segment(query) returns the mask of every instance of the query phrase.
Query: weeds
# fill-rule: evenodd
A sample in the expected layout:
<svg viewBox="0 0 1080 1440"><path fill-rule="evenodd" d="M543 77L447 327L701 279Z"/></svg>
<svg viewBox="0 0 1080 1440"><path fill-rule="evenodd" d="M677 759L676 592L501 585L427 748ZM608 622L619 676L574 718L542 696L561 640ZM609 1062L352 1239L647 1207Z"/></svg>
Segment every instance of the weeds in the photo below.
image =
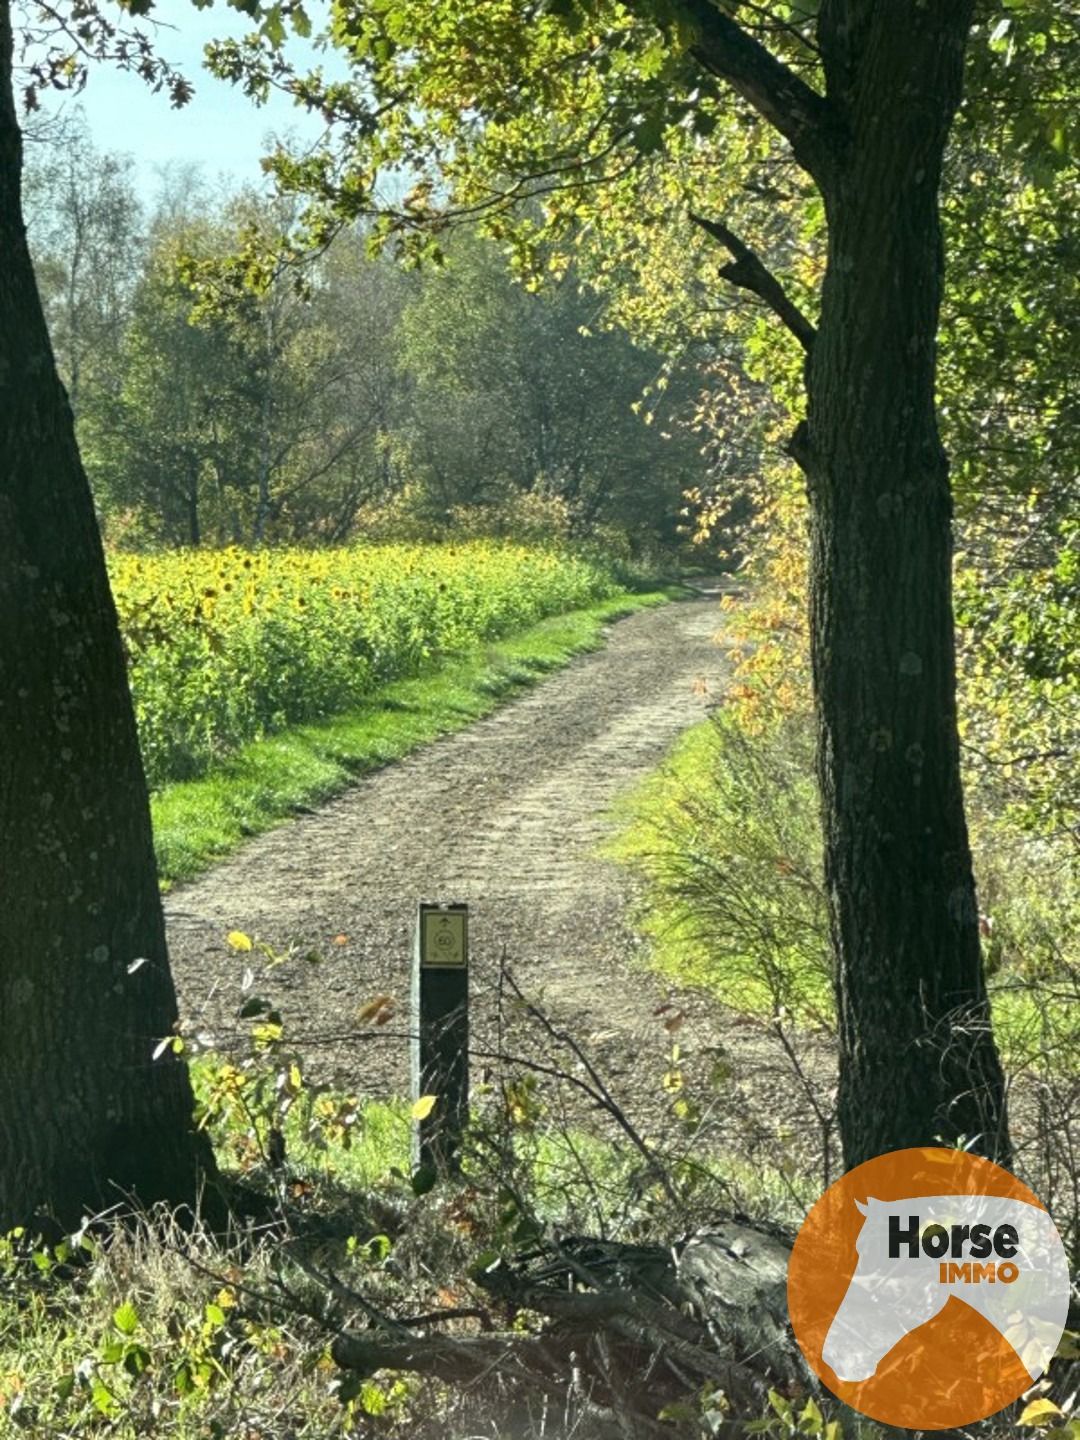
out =
<svg viewBox="0 0 1080 1440"><path fill-rule="evenodd" d="M767 1435L776 1440L881 1440L882 1431L838 1406L805 1375L775 1303L786 1250L777 1210L797 1220L818 1187L792 1150L771 1173L751 1148L736 1157L718 1147L722 1116L745 1110L732 1068L714 1074L711 1094L689 1084L692 1056L673 1051L658 1097L663 1118L647 1127L627 1114L581 1042L524 995L507 970L499 990L530 1028L518 1052L474 1055L482 1072L460 1174L417 1194L407 1164L408 1108L359 1101L312 1084L290 1042L288 1021L265 999L273 972L289 961L236 931L232 943L251 965L236 997L249 1029L245 1052L196 1062L202 1122L212 1129L220 1159L248 1191L247 1218L227 1237L177 1225L167 1215L98 1217L51 1251L18 1234L0 1244L0 1435L132 1440L148 1433L174 1440L329 1440L333 1436L421 1440L652 1440ZM1068 1390L1058 1383L1028 1398L1020 1424L1076 1440ZM730 1219L750 1193L747 1178L757 1180L755 1221ZM972 1431L973 1436L1016 1435L1014 1415Z"/></svg>
<svg viewBox="0 0 1080 1440"><path fill-rule="evenodd" d="M831 1027L832 989L816 795L813 787L812 740L805 724L793 716L773 731L752 736L726 711L687 733L663 769L628 803L629 823L611 850L644 873L649 885L638 915L639 927L653 940L652 962L671 978L701 986L732 1008L763 1015L786 1014L817 1026Z"/></svg>
<svg viewBox="0 0 1080 1440"><path fill-rule="evenodd" d="M798 1174L826 1177L836 1152L832 1110L834 1014L810 719L803 710L782 708L764 724L736 705L688 734L665 767L632 798L614 852L645 876L639 923L652 939L650 961L676 982L708 989L726 1008L758 1017L763 1041L783 1051L790 1087L801 1095L802 1148L793 1141L781 1151L780 1174L795 1149ZM975 789L972 831L995 1032L1007 1071L1017 1167L1051 1209L1075 1263L1080 1256L1080 931L1080 876L1070 839L1027 834L1010 821L983 784Z"/></svg>

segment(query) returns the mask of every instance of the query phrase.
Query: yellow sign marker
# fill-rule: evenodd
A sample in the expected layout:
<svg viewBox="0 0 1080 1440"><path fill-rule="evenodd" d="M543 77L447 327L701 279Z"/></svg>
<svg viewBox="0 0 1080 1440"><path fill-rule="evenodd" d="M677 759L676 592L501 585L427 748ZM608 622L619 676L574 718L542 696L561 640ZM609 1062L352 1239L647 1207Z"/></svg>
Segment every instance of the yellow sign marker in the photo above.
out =
<svg viewBox="0 0 1080 1440"><path fill-rule="evenodd" d="M444 910L424 910L422 917L421 954L421 964L425 967L454 968L465 968L467 961L466 913L464 909Z"/></svg>

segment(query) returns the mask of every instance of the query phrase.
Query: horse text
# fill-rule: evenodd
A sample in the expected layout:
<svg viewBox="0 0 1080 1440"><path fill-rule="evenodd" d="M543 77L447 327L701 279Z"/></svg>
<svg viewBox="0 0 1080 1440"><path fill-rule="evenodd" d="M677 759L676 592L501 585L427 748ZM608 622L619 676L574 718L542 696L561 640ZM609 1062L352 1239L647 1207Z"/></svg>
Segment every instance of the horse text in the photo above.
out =
<svg viewBox="0 0 1080 1440"><path fill-rule="evenodd" d="M1004 1222L992 1230L988 1224L980 1223L974 1225L954 1224L947 1230L942 1224L931 1224L922 1230L918 1216L908 1216L906 1228L899 1216L890 1215L888 1221L888 1254L891 1259L899 1259L902 1246L906 1246L909 1258L917 1259L921 1250L929 1258L940 1259L948 1253L954 1260L963 1257L966 1244L973 1259L985 1260L993 1253L1000 1259L1010 1260L1015 1256L1019 1241L1018 1233L1014 1226Z"/></svg>

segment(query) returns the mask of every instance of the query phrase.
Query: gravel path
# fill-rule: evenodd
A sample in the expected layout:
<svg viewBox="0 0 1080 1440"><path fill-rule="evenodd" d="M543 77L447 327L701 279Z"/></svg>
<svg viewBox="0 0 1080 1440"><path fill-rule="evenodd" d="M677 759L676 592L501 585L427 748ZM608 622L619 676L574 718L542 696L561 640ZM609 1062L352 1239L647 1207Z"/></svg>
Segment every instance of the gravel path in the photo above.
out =
<svg viewBox="0 0 1080 1440"><path fill-rule="evenodd" d="M230 1028L246 958L230 950L224 936L240 929L282 951L319 952L323 963L282 965L257 985L279 1004L313 1071L366 1095L402 1094L407 1090L407 1048L400 1038L372 1045L373 1029L357 1020L359 1008L379 993L394 996L401 1030L407 1017L409 954L417 901L466 901L470 907L474 1035L492 1037L499 958L505 956L520 986L585 1041L619 1094L656 1094L671 1043L660 1007L675 1002L688 1016L678 1036L688 1049L704 1050L717 1039L718 1008L699 996L678 995L639 964L640 943L627 922L632 883L622 868L596 854L611 827L611 802L658 765L680 732L700 720L726 682L717 582L702 583L702 598L641 612L612 626L603 650L584 656L493 716L365 779L330 804L253 841L200 880L169 895L167 913L173 964L183 1010L222 1043ZM725 1043L742 1029L727 1015Z"/></svg>

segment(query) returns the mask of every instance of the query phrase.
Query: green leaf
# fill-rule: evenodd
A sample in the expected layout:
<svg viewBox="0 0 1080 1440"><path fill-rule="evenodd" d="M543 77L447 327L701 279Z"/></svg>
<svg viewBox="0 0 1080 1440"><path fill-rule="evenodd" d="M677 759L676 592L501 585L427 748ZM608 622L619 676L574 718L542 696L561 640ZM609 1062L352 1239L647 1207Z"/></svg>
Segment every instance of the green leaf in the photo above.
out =
<svg viewBox="0 0 1080 1440"><path fill-rule="evenodd" d="M139 1344L130 1344L124 1348L123 1367L126 1372L134 1378L146 1372L151 1367L152 1359L149 1349Z"/></svg>
<svg viewBox="0 0 1080 1440"><path fill-rule="evenodd" d="M806 1404L800 1414L798 1427L801 1432L813 1435L820 1434L824 1418L820 1409L812 1398L807 1400Z"/></svg>
<svg viewBox="0 0 1080 1440"><path fill-rule="evenodd" d="M794 1424L792 1406L790 1401L771 1388L768 1392L768 1401L771 1407L780 1418L794 1430Z"/></svg>
<svg viewBox="0 0 1080 1440"><path fill-rule="evenodd" d="M96 1377L92 1380L91 1391L91 1399L95 1409L104 1416L110 1419L116 1418L120 1411L120 1406L111 1392L100 1378Z"/></svg>
<svg viewBox="0 0 1080 1440"><path fill-rule="evenodd" d="M700 1413L694 1405L684 1401L677 1401L664 1406L658 1413L657 1420L664 1421L695 1423L700 1417Z"/></svg>
<svg viewBox="0 0 1080 1440"><path fill-rule="evenodd" d="M392 1242L387 1235L381 1233L372 1237L366 1244L364 1248L368 1259L375 1264L380 1264L385 1261L392 1251Z"/></svg>
<svg viewBox="0 0 1080 1440"><path fill-rule="evenodd" d="M438 1178L438 1171L433 1165L425 1165L418 1168L411 1177L411 1187L414 1194L418 1197L428 1194L436 1185Z"/></svg>
<svg viewBox="0 0 1080 1440"><path fill-rule="evenodd" d="M641 155L646 156L656 153L662 147L666 126L666 115L661 111L654 111L643 119L635 128L632 136L634 145Z"/></svg>
<svg viewBox="0 0 1080 1440"><path fill-rule="evenodd" d="M275 49L280 48L287 36L280 5L274 5L266 14L263 20L261 28L263 35Z"/></svg>
<svg viewBox="0 0 1080 1440"><path fill-rule="evenodd" d="M124 1302L113 1313L113 1324L120 1333L127 1336L133 1335L138 1327L139 1321L138 1314L134 1306L129 1302Z"/></svg>

